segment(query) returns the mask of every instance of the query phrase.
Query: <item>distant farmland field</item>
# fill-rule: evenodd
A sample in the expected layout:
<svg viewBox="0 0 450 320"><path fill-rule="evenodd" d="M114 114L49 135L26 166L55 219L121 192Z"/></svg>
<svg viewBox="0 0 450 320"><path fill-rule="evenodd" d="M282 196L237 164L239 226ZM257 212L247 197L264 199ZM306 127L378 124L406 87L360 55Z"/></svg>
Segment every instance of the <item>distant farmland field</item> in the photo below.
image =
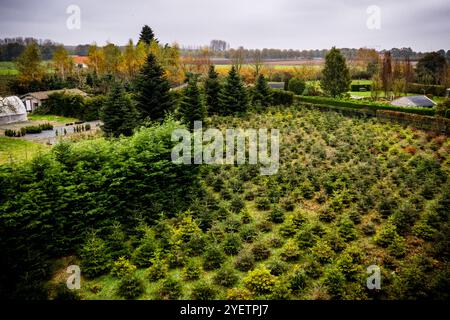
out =
<svg viewBox="0 0 450 320"><path fill-rule="evenodd" d="M16 75L18 74L18 70L17 70L15 65L14 62L8 61L0 61L0 76L7 75Z"/></svg>

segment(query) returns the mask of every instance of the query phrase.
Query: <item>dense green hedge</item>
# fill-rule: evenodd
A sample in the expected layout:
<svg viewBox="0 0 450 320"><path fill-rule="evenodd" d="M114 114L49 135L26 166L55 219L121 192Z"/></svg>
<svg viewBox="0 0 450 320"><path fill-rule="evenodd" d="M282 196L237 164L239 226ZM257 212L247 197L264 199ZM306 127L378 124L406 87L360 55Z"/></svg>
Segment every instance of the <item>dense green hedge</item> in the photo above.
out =
<svg viewBox="0 0 450 320"><path fill-rule="evenodd" d="M351 91L357 92L362 91L370 91L371 89L371 85L369 84L352 84L351 87Z"/></svg>
<svg viewBox="0 0 450 320"><path fill-rule="evenodd" d="M399 107L390 105L380 104L372 102L366 101L355 101L336 99L325 97L299 96L296 96L296 100L301 102L305 102L315 104L332 106L364 110L364 109L373 111L382 110L389 110L422 115L434 116L435 112L435 108L409 107Z"/></svg>
<svg viewBox="0 0 450 320"><path fill-rule="evenodd" d="M430 94L436 96L445 96L446 87L441 85L428 85L413 83L412 83L408 85L408 92L412 93L421 94L421 95L426 94Z"/></svg>
<svg viewBox="0 0 450 320"><path fill-rule="evenodd" d="M105 100L105 96L85 97L85 98L79 95L75 95L62 93L55 93L50 95L48 99L34 112L38 114L50 114L77 118L86 121L91 121L99 119L99 111Z"/></svg>
<svg viewBox="0 0 450 320"><path fill-rule="evenodd" d="M273 104L276 105L284 105L288 106L293 104L294 99L294 93L289 91L287 91L280 89L272 89L272 93Z"/></svg>
<svg viewBox="0 0 450 320"><path fill-rule="evenodd" d="M24 297L45 298L45 292L42 287L42 280L49 276L49 270L45 267L47 259L77 253L91 228L104 230L117 222L132 230L140 221L151 223L161 215L172 216L187 208L195 188L197 166L177 165L171 161L171 151L174 144L171 140L171 133L179 126L174 122L170 121L160 126L142 129L132 137L109 141L102 139L71 144L66 142L55 146L51 152L40 155L31 161L20 166L10 165L0 166L0 248L3 257L0 263L0 298Z"/></svg>

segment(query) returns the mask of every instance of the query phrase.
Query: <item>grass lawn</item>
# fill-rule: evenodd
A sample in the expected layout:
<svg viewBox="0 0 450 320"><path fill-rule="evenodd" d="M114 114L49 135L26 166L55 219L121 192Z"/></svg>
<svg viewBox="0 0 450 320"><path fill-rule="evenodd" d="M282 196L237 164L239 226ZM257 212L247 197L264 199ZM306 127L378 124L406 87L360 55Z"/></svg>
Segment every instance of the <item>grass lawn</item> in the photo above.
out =
<svg viewBox="0 0 450 320"><path fill-rule="evenodd" d="M36 154L49 148L42 144L37 143L16 138L4 137L0 137L0 165L7 163L12 160L17 161L29 160Z"/></svg>
<svg viewBox="0 0 450 320"><path fill-rule="evenodd" d="M15 65L14 62L6 61L0 61L0 75L16 75L18 74L18 70L17 70Z"/></svg>
<svg viewBox="0 0 450 320"><path fill-rule="evenodd" d="M29 115L28 116L28 120L33 121L42 121L55 122L61 124L72 123L80 120L74 118L66 117L54 115L45 115L35 114L31 114Z"/></svg>

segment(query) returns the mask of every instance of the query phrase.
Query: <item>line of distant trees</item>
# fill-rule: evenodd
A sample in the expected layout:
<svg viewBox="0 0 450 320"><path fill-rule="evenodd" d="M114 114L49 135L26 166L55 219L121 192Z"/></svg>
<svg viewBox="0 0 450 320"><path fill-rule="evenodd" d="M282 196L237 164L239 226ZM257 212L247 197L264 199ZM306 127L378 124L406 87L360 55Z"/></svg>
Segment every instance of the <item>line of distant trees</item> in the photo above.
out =
<svg viewBox="0 0 450 320"><path fill-rule="evenodd" d="M212 52L214 57L232 59L238 52L245 60L253 59L257 52L263 60L277 59L284 60L307 59L324 59L329 50L325 49L298 50L290 49L275 49L271 48L255 49L249 49L241 47L235 48L230 48L230 44L222 40L212 40L208 49ZM52 59L54 53L61 44L48 40L37 39L29 37L17 37L0 39L0 61L12 61L18 58L28 44L34 42L38 44L43 61ZM411 48L392 48L390 51L392 59L403 59L407 58L413 61L416 61L424 57L426 53L413 51ZM76 46L64 46L70 55L88 56L90 44L81 44ZM352 60L357 58L359 49L353 48L339 48L345 59ZM190 55L194 52L204 49L204 47L183 47L180 51L181 55ZM440 49L438 53L450 62L450 50ZM118 46L121 51L125 50L126 46ZM378 53L384 54L387 50L382 50Z"/></svg>

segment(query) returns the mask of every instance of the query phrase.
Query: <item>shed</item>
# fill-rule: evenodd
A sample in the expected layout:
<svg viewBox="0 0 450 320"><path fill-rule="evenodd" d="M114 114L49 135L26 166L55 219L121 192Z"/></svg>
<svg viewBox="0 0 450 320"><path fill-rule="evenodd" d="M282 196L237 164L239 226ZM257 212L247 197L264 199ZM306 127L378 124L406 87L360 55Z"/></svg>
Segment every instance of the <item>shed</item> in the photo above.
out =
<svg viewBox="0 0 450 320"><path fill-rule="evenodd" d="M84 92L78 89L63 89L59 90L43 91L35 92L31 92L21 96L21 98L25 105L28 112L32 112L33 111L40 106L41 106L43 101L47 100L50 95L56 93L62 93L76 95L87 96L87 93Z"/></svg>

